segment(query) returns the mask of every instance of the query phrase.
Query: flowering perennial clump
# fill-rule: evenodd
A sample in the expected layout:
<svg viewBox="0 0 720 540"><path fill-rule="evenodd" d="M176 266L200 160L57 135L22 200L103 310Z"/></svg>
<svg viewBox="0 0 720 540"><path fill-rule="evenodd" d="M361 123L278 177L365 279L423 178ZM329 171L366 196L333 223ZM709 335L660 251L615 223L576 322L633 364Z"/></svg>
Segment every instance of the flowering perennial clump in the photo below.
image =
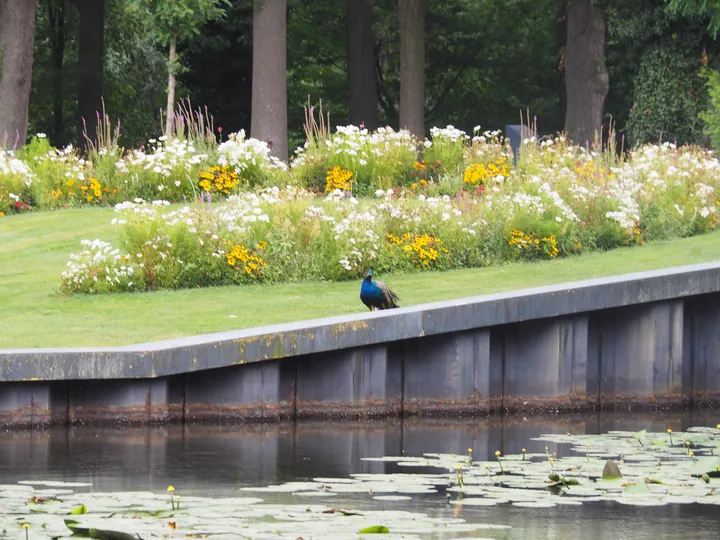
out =
<svg viewBox="0 0 720 540"><path fill-rule="evenodd" d="M467 184L478 185L484 185L490 180L494 180L501 182L510 175L507 163L507 159L501 156L496 162L487 164L481 163L476 163L469 166L465 171L463 175L463 182Z"/></svg>
<svg viewBox="0 0 720 540"><path fill-rule="evenodd" d="M247 179L250 185L261 184L267 176L275 172L287 170L285 163L272 156L269 145L265 142L252 138L246 138L244 129L238 132L230 134L227 141L220 144L217 149L218 155L217 163L223 167L227 166L241 177Z"/></svg>
<svg viewBox="0 0 720 540"><path fill-rule="evenodd" d="M534 233L527 234L517 229L514 229L509 232L508 244L516 249L521 257L532 258L553 258L558 256L559 252L557 245L557 240L554 234L539 237Z"/></svg>
<svg viewBox="0 0 720 540"><path fill-rule="evenodd" d="M448 249L442 246L442 240L434 236L426 234L417 234L405 233L401 236L396 236L391 233L387 233L387 242L390 248L390 255L394 256L395 252L392 248L397 245L402 251L413 263L416 268L433 267L438 261L440 256L448 253Z"/></svg>
<svg viewBox="0 0 720 540"><path fill-rule="evenodd" d="M123 254L109 243L101 240L83 240L81 243L84 248L79 254L72 253L67 264L67 268L62 274L62 290L68 292L83 292L92 293L116 291L133 290L136 268L129 255Z"/></svg>
<svg viewBox="0 0 720 540"><path fill-rule="evenodd" d="M236 172L226 165L221 167L217 166L212 167L206 171L201 172L199 176L200 180L198 184L200 188L206 192L220 194L229 195L241 181L246 182L246 179L240 178Z"/></svg>
<svg viewBox="0 0 720 540"><path fill-rule="evenodd" d="M229 266L238 269L242 268L246 274L255 278L261 277L263 268L267 263L258 255L258 251L265 249L267 246L267 242L261 241L257 244L257 249L250 250L242 245L231 245L230 249L225 255Z"/></svg>
<svg viewBox="0 0 720 540"><path fill-rule="evenodd" d="M328 171L326 177L326 183L325 192L332 192L336 190L347 191L351 191L353 180L353 174L351 171L345 170L339 167L335 167Z"/></svg>
<svg viewBox="0 0 720 540"><path fill-rule="evenodd" d="M17 158L13 152L0 149L0 207L1 217L5 215L5 211L11 211L16 212L25 208L27 204L25 201L35 179L35 176L28 165L21 160Z"/></svg>

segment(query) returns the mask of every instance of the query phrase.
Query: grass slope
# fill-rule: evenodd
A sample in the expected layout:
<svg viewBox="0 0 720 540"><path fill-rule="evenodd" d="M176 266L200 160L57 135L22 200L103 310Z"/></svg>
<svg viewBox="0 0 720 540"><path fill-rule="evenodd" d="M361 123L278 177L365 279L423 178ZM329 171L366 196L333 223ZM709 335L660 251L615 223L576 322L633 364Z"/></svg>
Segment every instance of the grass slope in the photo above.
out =
<svg viewBox="0 0 720 540"><path fill-rule="evenodd" d="M340 283L309 283L212 288L166 292L101 296L63 296L58 293L60 275L71 251L78 251L80 239L93 237L116 242L116 235L109 223L114 213L111 209L82 209L28 214L0 219L0 348L22 348L69 346L118 345L366 311L359 299L359 281ZM547 262L447 272L379 276L400 295L404 306L434 301L714 260L720 258L720 235L710 235Z"/></svg>

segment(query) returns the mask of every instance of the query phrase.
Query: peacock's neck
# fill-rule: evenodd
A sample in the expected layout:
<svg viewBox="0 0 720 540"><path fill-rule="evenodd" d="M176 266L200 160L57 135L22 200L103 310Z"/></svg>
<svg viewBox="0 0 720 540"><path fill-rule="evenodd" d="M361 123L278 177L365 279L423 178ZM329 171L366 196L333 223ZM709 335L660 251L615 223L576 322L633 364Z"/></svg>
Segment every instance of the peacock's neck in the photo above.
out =
<svg viewBox="0 0 720 540"><path fill-rule="evenodd" d="M365 293L369 294L373 294L377 288L372 281L371 278L365 278L362 285L361 290Z"/></svg>

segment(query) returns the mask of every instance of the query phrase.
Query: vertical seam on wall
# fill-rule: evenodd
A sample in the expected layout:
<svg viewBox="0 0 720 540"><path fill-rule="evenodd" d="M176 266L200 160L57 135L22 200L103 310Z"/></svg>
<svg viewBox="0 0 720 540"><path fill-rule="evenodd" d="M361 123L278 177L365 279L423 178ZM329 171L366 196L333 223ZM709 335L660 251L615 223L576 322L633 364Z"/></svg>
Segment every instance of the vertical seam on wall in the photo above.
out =
<svg viewBox="0 0 720 540"><path fill-rule="evenodd" d="M668 378L667 382L668 394L668 399L672 401L672 397L674 389L674 381L675 349L678 337L675 331L675 323L677 306L671 304L669 320L668 321L669 326L668 330L668 334L670 338L669 349L669 355Z"/></svg>
<svg viewBox="0 0 720 540"><path fill-rule="evenodd" d="M479 387L478 374L479 352L479 335L482 329L475 329L473 335L474 340L473 341L473 395L477 397L479 396L478 385ZM475 408L479 408L479 403L475 403Z"/></svg>
<svg viewBox="0 0 720 540"><path fill-rule="evenodd" d="M66 381L65 386L65 425L70 426L70 386Z"/></svg>
<svg viewBox="0 0 720 540"><path fill-rule="evenodd" d="M400 364L400 407L399 416L402 420L405 416L405 410L404 406L405 402L404 390L405 386L405 364L407 357L407 343L403 343L400 349L401 353Z"/></svg>
<svg viewBox="0 0 720 540"><path fill-rule="evenodd" d="M501 331L501 353L500 358L501 362L500 379L500 396L499 400L500 404L500 411L505 413L505 384L506 372L505 374L506 366L506 344L508 335L507 327L503 327Z"/></svg>
<svg viewBox="0 0 720 540"><path fill-rule="evenodd" d="M293 363L293 373L292 390L292 418L294 422L297 421L297 411L298 375L298 362L296 358L291 359ZM280 371L282 375L282 367Z"/></svg>
<svg viewBox="0 0 720 540"><path fill-rule="evenodd" d="M683 361L689 361L690 368L689 371L689 405L691 408L695 406L695 372L697 359L696 342L696 320L697 304L693 303L689 316L690 322L689 340L690 342L689 346L690 358Z"/></svg>
<svg viewBox="0 0 720 540"><path fill-rule="evenodd" d="M183 375L182 380L182 398L181 421L181 425L186 425L187 421L186 414L187 400L186 396L187 390L187 375Z"/></svg>

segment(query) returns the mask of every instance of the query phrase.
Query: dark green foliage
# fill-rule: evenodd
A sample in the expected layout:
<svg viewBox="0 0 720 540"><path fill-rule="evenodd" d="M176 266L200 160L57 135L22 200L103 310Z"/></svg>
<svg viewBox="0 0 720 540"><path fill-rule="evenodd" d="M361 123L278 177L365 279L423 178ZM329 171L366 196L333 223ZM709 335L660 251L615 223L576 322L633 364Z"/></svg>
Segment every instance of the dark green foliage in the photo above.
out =
<svg viewBox="0 0 720 540"><path fill-rule="evenodd" d="M667 12L687 16L709 16L710 20L708 21L707 28L712 32L714 37L717 37L717 33L720 28L720 0L669 0Z"/></svg>
<svg viewBox="0 0 720 540"><path fill-rule="evenodd" d="M519 123L520 110L529 109L538 116L541 130L549 133L560 129L557 113L556 75L557 71L554 30L555 18L555 0L516 0L509 2L458 0L426 3L426 126L454 125L469 132L478 124L485 129L502 129L506 123ZM399 88L399 46L396 39L397 27L396 0L378 0L376 34L379 44L378 53L383 75L380 86L380 98L386 122L396 126Z"/></svg>
<svg viewBox="0 0 720 540"><path fill-rule="evenodd" d="M716 151L720 150L720 75L716 70L706 69L700 73L706 80L706 86L711 104L708 109L700 114L700 118L705 122L705 134L708 135Z"/></svg>
<svg viewBox="0 0 720 540"><path fill-rule="evenodd" d="M718 47L706 30L708 19L700 16L686 16L666 11L666 0L637 0L633 2L621 2L614 0L604 0L607 23L607 63L610 75L610 91L606 104L606 116L612 116L619 134L627 137L626 146L661 140L682 143L703 143L702 125L697 116L707 105L707 95L700 73L703 49L711 60L717 56Z"/></svg>
<svg viewBox="0 0 720 540"><path fill-rule="evenodd" d="M106 108L113 121L121 120L120 141L122 145L135 147L146 143L148 139L159 136L161 132L160 126L159 109L164 106L166 98L165 89L167 84L166 63L166 53L146 35L136 17L128 13L125 9L126 0L106 0L106 44L104 98Z"/></svg>
<svg viewBox="0 0 720 540"><path fill-rule="evenodd" d="M706 94L699 72L700 63L698 58L690 59L680 47L656 46L647 51L643 57L637 74L634 79L633 106L629 115L627 127L628 138L631 145L660 140L684 144L701 142L703 137L702 123L698 115L706 107Z"/></svg>
<svg viewBox="0 0 720 540"><path fill-rule="evenodd" d="M210 112L214 117L216 129L220 127L225 135L220 137L224 140L227 134L242 129L249 131L252 78L252 4L247 0L241 0L233 3L224 21L206 25L200 35L189 41L183 49L187 71L180 76L179 80L186 88L195 106L208 106Z"/></svg>
<svg viewBox="0 0 720 540"><path fill-rule="evenodd" d="M106 110L112 120L121 119L121 144L131 146L136 146L159 134L159 108L164 104L166 80L164 52L147 38L136 17L125 12L126 0L106 0L104 99ZM64 2L64 31L65 46L62 65L62 84L60 98L63 104L62 132L55 131L53 80L60 74L54 64L50 45L55 29L51 26L49 11L55 0L45 0L38 3L30 112L29 133L46 132L53 145L78 144L82 136L77 129L78 61L78 12L72 2Z"/></svg>
<svg viewBox="0 0 720 540"><path fill-rule="evenodd" d="M518 123L521 109L538 117L539 132L546 134L562 130L556 33L558 0L440 0L426 3L426 128L451 124L468 132L478 124L484 129L502 129L506 123ZM720 114L709 108L714 79L701 76L704 58L710 68L716 65L720 46L708 31L720 28L720 0L596 0L605 15L607 27L607 63L611 87L605 105L605 118L613 118L619 136L626 136L626 146L660 139L685 143L705 143L708 136L720 141ZM333 126L348 123L347 50L347 19L345 2L296 0L289 2L287 38L288 60L288 124L291 151L305 139L302 127L308 96L315 105L320 98ZM185 69L178 76L177 99L189 96L194 107L207 107L224 134L250 127L252 64L252 0L233 0L224 20L192 27L199 32L179 47ZM165 106L167 80L166 51L149 37L139 13L127 12L132 0L106 0L104 102L112 121L121 120L121 144L134 147L160 134L159 110ZM78 12L72 0L39 0L30 109L30 133L46 132L53 144L80 143L77 125L78 69ZM397 0L374 0L380 123L398 127L399 65ZM64 17L61 26L52 14L61 8ZM61 60L57 58L58 39L63 38Z"/></svg>

